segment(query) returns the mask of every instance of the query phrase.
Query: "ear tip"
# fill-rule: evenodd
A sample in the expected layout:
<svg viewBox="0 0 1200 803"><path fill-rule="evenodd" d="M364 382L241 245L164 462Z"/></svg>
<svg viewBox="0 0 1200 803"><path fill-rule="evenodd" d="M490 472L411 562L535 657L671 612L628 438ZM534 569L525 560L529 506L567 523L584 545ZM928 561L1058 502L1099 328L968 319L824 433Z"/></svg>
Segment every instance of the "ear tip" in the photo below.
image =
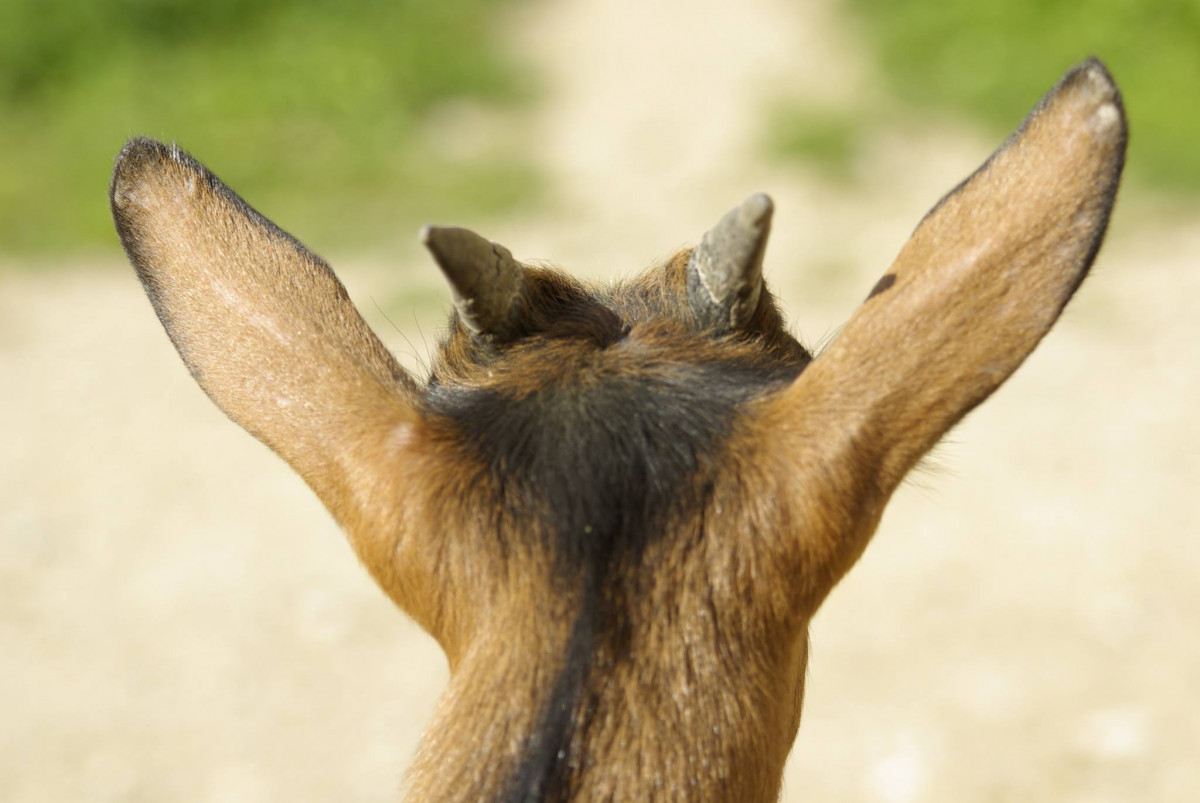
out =
<svg viewBox="0 0 1200 803"><path fill-rule="evenodd" d="M1120 89L1102 61L1093 56L1068 71L1059 84L1059 92L1070 95L1074 102L1081 105L1089 127L1094 134L1104 141L1124 142L1127 126Z"/></svg>
<svg viewBox="0 0 1200 803"><path fill-rule="evenodd" d="M1061 80L1057 89L1061 91L1069 91L1076 94L1089 104L1097 106L1109 105L1115 107L1117 111L1123 113L1121 94L1116 82L1104 63L1096 57L1092 56L1068 71Z"/></svg>
<svg viewBox="0 0 1200 803"><path fill-rule="evenodd" d="M1103 84L1112 91L1116 92L1116 84L1105 64L1098 57L1093 55L1071 70L1069 74L1079 74L1086 80Z"/></svg>
<svg viewBox="0 0 1200 803"><path fill-rule="evenodd" d="M114 209L123 209L138 202L138 189L153 175L160 172L165 166L176 165L182 167L189 174L206 174L204 168L189 155L173 143L168 145L148 137L135 137L128 140L116 158L110 185L110 201ZM196 184L193 180L184 183L189 192L194 192Z"/></svg>
<svg viewBox="0 0 1200 803"><path fill-rule="evenodd" d="M154 162L160 159L165 146L155 140L144 137L136 137L128 140L116 158L110 184L110 200L115 208L124 208L134 197L132 190L139 182L145 170Z"/></svg>
<svg viewBox="0 0 1200 803"><path fill-rule="evenodd" d="M162 156L168 154L172 147L150 137L136 136L128 139L117 158L119 162L124 160L144 158L148 156Z"/></svg>
<svg viewBox="0 0 1200 803"><path fill-rule="evenodd" d="M166 161L179 161L183 153L175 145L168 146L149 137L135 137L128 140L116 158L113 175L114 182L123 181L134 178L147 168Z"/></svg>
<svg viewBox="0 0 1200 803"><path fill-rule="evenodd" d="M1119 100L1120 93L1115 81L1105 65L1095 57L1091 57L1072 71L1077 76L1077 80L1086 86L1090 95L1099 99L1108 101Z"/></svg>

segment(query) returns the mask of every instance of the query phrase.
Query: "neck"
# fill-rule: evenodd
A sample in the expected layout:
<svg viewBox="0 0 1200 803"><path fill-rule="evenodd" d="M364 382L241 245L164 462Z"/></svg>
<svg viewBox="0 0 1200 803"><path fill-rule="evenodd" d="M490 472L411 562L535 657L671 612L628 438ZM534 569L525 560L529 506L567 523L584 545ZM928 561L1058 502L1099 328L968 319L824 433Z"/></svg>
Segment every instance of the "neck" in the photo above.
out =
<svg viewBox="0 0 1200 803"><path fill-rule="evenodd" d="M805 634L773 661L741 653L735 644L718 656L713 653L714 636L698 625L667 650L661 649L663 633L653 633L617 654L605 645L596 646L581 671L568 657L582 636L578 625L555 635L533 633L528 641L497 637L479 640L460 659L409 774L411 801L543 801L609 799L674 799L698 801L774 801L778 796L784 763L798 727L801 692L789 678L802 678L808 648ZM767 662L779 671L761 672Z"/></svg>

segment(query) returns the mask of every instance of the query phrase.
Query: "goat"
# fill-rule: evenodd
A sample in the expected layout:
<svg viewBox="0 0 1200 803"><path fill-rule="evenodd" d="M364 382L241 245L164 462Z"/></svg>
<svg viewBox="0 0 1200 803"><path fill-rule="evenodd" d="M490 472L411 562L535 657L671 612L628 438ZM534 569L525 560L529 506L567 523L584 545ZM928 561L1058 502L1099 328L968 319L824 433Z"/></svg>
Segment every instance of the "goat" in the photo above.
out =
<svg viewBox="0 0 1200 803"><path fill-rule="evenodd" d="M407 778L411 799L447 801L665 800L768 801L778 797L783 767L799 726L808 653L808 624L825 597L863 552L890 496L909 470L945 433L1008 378L1046 334L1088 272L1106 230L1124 162L1126 127L1120 94L1102 63L1092 59L1070 70L985 164L938 202L834 342L815 358L790 335L761 274L773 203L756 194L726 215L699 243L629 281L591 287L559 271L523 265L506 249L462 228L426 227L421 238L452 287L455 311L426 383L411 378L370 330L325 262L253 209L187 153L148 139L131 139L117 159L109 196L118 235L167 333L198 384L226 414L286 460L314 490L344 529L360 560L389 597L438 641L449 661L450 681Z"/></svg>

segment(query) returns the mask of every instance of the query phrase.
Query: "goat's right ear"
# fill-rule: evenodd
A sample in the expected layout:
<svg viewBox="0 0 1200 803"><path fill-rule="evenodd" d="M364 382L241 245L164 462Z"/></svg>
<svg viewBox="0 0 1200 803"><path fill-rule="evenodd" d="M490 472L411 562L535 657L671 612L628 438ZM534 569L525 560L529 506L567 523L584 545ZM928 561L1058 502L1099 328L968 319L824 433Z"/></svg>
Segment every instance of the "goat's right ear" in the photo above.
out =
<svg viewBox="0 0 1200 803"><path fill-rule="evenodd" d="M413 438L415 385L357 313L342 285L322 260L250 207L204 167L179 149L144 138L128 142L117 160L110 191L111 207L119 237L162 323L192 375L216 404L232 419L283 457L306 481L343 525L352 530L369 524L371 497L392 480L387 476Z"/></svg>
<svg viewBox="0 0 1200 803"><path fill-rule="evenodd" d="M954 424L989 395L1024 361L1055 321L1087 273L1103 239L1124 162L1126 126L1119 92L1104 67L1093 59L1068 72L1031 113L1019 130L977 171L933 208L834 343L810 364L792 386L774 402L764 430L772 444L780 444L793 473L806 485L797 492L817 495L807 509L829 519L826 533L806 560L832 584L858 557L887 499L906 473ZM834 535L844 526L857 532Z"/></svg>

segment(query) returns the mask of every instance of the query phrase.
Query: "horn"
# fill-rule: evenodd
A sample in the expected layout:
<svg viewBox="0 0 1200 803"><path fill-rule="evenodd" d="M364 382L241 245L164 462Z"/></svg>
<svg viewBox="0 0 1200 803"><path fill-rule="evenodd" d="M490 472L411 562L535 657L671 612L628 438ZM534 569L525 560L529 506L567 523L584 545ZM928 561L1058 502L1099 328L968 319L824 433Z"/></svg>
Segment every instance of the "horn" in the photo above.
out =
<svg viewBox="0 0 1200 803"><path fill-rule="evenodd" d="M689 300L700 324L722 332L742 328L748 323L757 308L762 288L762 263L773 211L773 203L767 195L760 193L749 197L742 204L730 211L703 237L699 246L694 250L689 263L687 286Z"/></svg>
<svg viewBox="0 0 1200 803"><path fill-rule="evenodd" d="M477 339L505 341L515 336L520 324L520 301L524 284L524 268L507 249L465 228L426 226L421 230L420 238L450 283L457 312L464 325Z"/></svg>

